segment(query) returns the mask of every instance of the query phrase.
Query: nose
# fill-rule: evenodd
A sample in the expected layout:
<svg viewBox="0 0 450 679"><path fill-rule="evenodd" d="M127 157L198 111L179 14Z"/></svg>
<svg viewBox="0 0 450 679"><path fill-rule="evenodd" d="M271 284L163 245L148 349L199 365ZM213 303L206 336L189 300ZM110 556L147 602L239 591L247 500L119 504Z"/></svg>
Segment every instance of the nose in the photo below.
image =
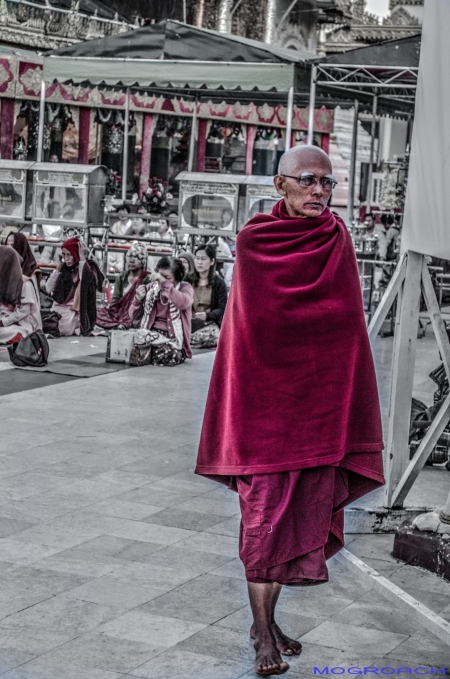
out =
<svg viewBox="0 0 450 679"><path fill-rule="evenodd" d="M322 196L324 191L323 192L323 187L321 183L322 182L317 181L316 185L312 188L312 192L314 196L315 195Z"/></svg>

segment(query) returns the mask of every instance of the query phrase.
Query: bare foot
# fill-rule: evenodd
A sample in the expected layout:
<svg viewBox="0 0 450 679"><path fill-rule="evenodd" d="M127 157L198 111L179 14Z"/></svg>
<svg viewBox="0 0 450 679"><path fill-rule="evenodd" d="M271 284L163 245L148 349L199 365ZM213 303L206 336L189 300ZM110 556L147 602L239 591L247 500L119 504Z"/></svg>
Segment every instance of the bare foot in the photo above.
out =
<svg viewBox="0 0 450 679"><path fill-rule="evenodd" d="M275 640L277 650L283 655L289 656L296 655L300 655L302 648L301 643L285 635L277 624L278 623L272 623L272 630ZM254 626L251 627L250 634L251 638L255 640L255 635Z"/></svg>
<svg viewBox="0 0 450 679"><path fill-rule="evenodd" d="M260 676L280 675L285 673L289 669L289 665L281 659L279 652L277 651L274 637L270 633L265 636L255 637L255 642L254 647L256 651L255 668L256 673Z"/></svg>

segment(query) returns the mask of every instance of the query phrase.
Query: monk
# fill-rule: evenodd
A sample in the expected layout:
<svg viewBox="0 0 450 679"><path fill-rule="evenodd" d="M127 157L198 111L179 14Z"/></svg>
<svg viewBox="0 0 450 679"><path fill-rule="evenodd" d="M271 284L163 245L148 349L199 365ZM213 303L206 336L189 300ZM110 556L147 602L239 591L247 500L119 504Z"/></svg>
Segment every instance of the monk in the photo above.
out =
<svg viewBox="0 0 450 679"><path fill-rule="evenodd" d="M275 619L275 608L282 586L313 586L329 581L326 561L344 546L344 506L384 484L382 457L383 444L377 386L372 356L367 334L357 264L351 237L343 221L327 207L335 182L329 157L317 147L294 147L283 155L274 183L281 198L269 215L257 214L244 226L237 238L237 251L233 282L220 336L207 401L199 449L196 473L220 482L239 493L242 519L239 552L245 568L254 622L250 631L256 652L255 671L262 676L285 674L290 665L281 657L301 654L301 644L284 634Z"/></svg>

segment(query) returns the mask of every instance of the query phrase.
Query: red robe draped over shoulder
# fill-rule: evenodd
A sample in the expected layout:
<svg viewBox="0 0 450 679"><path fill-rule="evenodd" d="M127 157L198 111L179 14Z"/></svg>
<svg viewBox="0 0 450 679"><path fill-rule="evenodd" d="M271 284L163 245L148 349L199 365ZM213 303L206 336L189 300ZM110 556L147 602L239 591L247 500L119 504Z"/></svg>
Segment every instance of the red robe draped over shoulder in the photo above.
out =
<svg viewBox="0 0 450 679"><path fill-rule="evenodd" d="M341 466L375 482L366 484L355 495L363 494L384 483L382 457L383 442L378 394L373 361L366 328L358 270L353 244L345 224L327 208L319 218L289 217L283 201L279 201L270 215L258 214L247 223L237 237L237 252L231 291L221 330L206 406L196 469L196 473L227 482L223 477L274 473L326 465Z"/></svg>

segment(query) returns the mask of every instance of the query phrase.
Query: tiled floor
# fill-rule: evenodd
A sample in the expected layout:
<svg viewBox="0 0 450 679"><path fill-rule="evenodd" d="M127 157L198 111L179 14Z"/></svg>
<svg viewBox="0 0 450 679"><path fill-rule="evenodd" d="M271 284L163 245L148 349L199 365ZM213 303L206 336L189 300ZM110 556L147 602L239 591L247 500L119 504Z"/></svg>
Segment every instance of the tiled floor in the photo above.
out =
<svg viewBox="0 0 450 679"><path fill-rule="evenodd" d="M214 355L208 352L174 369L146 367L1 396L0 513L0 676L10 679L232 679L255 676L252 669L253 651L248 634L251 619L242 567L237 556L239 513L237 498L231 491L192 474L207 386ZM339 564L331 560L329 584L302 590L284 588L279 604L279 619L288 633L303 641L302 657L292 659L288 678L314 676L314 668L360 666L393 667L424 665L450 668L450 648L413 622ZM417 589L424 602L450 619L449 583L394 561L389 553L392 536L351 536L348 548L403 587ZM69 356L71 347L64 341L54 347L59 359ZM436 479L450 481L443 470L429 469ZM104 338L95 338L94 345L87 353L97 353ZM0 371L0 380L6 379L10 369ZM71 345L80 351L88 346ZM430 370L437 363L432 356Z"/></svg>

